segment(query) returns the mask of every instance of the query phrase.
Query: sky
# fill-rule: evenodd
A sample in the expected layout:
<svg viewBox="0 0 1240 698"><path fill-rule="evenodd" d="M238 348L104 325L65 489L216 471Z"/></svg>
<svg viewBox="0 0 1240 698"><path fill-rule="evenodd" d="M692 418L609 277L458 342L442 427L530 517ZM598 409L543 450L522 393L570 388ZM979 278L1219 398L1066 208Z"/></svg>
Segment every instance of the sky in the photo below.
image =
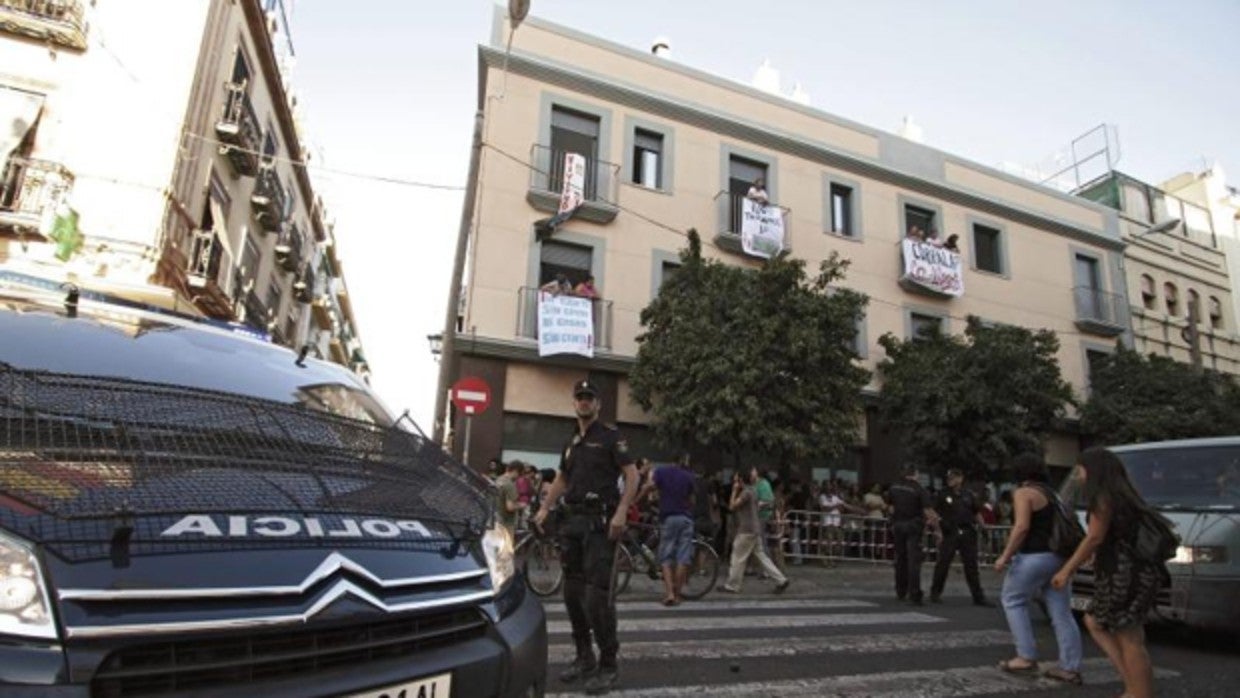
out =
<svg viewBox="0 0 1240 698"><path fill-rule="evenodd" d="M765 59L779 71L785 94L799 82L816 108L882 130L897 132L908 115L921 127L925 144L985 165L1046 163L1077 137L1106 122L1117 128L1120 158L1116 168L1152 184L1217 162L1228 171L1232 186L1240 185L1240 43L1233 37L1240 18L1237 0L1187 0L1174 4L1144 0L1018 0L842 2L838 0L531 0L531 15L643 51L660 35L671 39L673 61L747 84ZM477 44L489 42L494 0L369 0L364 3L297 0L291 20L296 62L291 78L315 164L310 170L328 208L374 387L390 408L409 413L429 433L439 369L426 337L441 332L459 224L477 93Z"/></svg>

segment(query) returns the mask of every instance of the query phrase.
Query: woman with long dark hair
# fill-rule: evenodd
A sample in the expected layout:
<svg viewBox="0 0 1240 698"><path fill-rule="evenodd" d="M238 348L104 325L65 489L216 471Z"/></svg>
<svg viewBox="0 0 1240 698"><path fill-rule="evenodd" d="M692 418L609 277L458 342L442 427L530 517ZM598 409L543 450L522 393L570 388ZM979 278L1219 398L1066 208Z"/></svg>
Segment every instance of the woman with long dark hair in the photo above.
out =
<svg viewBox="0 0 1240 698"><path fill-rule="evenodd" d="M1015 644L1016 656L998 664L1002 671L1019 674L1036 674L1038 670L1036 641L1029 612L1030 601L1037 594L1041 595L1051 618L1058 647L1058 665L1043 672L1046 677L1074 685L1082 684L1080 669L1082 652L1080 632L1070 610L1070 589L1050 587L1051 579L1065 560L1050 549L1052 519L1057 503L1054 492L1049 488L1047 472L1042 457L1027 452L1016 457L1013 464L1018 486L1013 495L1014 523L1004 550L994 564L996 572L1007 570L1001 593L1001 602Z"/></svg>
<svg viewBox="0 0 1240 698"><path fill-rule="evenodd" d="M1162 565L1138 559L1132 554L1132 540L1138 519L1149 508L1132 484L1120 459L1106 448L1096 447L1083 451L1072 475L1082 487L1088 513L1088 527L1086 536L1075 552L1054 577L1052 583L1057 589L1066 587L1077 569L1090 559L1094 559L1095 592L1091 608L1085 617L1086 628L1124 680L1124 698L1148 698L1153 695L1153 679L1151 662L1145 646L1144 622L1155 601L1167 571Z"/></svg>

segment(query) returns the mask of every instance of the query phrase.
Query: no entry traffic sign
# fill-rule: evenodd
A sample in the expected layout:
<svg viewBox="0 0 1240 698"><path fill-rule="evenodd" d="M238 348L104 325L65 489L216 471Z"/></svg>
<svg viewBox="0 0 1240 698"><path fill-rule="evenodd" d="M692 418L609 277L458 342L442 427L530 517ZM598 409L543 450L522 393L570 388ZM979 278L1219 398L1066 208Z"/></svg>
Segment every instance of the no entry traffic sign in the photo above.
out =
<svg viewBox="0 0 1240 698"><path fill-rule="evenodd" d="M475 415L483 413L489 405L491 400L491 392L489 386L483 379L476 377L463 377L452 386L451 397L453 404L466 415Z"/></svg>

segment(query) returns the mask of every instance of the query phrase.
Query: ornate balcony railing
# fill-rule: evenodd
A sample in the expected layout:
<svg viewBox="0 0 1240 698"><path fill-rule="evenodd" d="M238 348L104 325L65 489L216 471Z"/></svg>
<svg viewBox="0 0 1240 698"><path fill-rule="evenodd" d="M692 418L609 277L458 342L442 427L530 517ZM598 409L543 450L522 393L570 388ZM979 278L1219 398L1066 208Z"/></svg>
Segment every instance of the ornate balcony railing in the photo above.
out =
<svg viewBox="0 0 1240 698"><path fill-rule="evenodd" d="M265 232L278 232L284 219L287 200L284 188L272 165L265 165L260 166L255 183L255 187L251 196L251 203L256 219Z"/></svg>
<svg viewBox="0 0 1240 698"><path fill-rule="evenodd" d="M517 337L538 340L538 306L540 289L533 287L523 287L518 290ZM595 298L591 300L594 344L596 349L610 350L612 346L612 301Z"/></svg>
<svg viewBox="0 0 1240 698"><path fill-rule="evenodd" d="M215 126L215 132L220 141L226 144L221 148L227 155L237 175L254 176L258 171L260 162L258 154L261 143L261 130L246 84L229 83L225 85L226 96L221 117Z"/></svg>
<svg viewBox="0 0 1240 698"><path fill-rule="evenodd" d="M20 229L29 232L46 232L41 229L72 189L74 177L70 171L59 163L43 160L11 156L0 174L0 228Z"/></svg>
<svg viewBox="0 0 1240 698"><path fill-rule="evenodd" d="M1123 295L1109 292L1088 286L1078 286L1073 288L1076 314L1076 325L1083 331L1103 336L1116 336L1124 332L1129 325L1128 308L1127 302Z"/></svg>
<svg viewBox="0 0 1240 698"><path fill-rule="evenodd" d="M743 241L744 203L747 196L724 191L715 195L717 223L717 233L714 240L717 245L724 249L739 253L746 253ZM768 219L778 220L782 227L782 250L791 250L790 209L769 202L764 208Z"/></svg>
<svg viewBox="0 0 1240 698"><path fill-rule="evenodd" d="M86 24L84 16L84 4L82 0L0 0L0 31L21 35L78 50L86 49Z"/></svg>
<svg viewBox="0 0 1240 698"><path fill-rule="evenodd" d="M620 165L595 158L587 158L583 188L584 204L576 216L595 223L608 223L615 219L618 209L615 204L617 200ZM554 213L558 211L565 166L565 157L569 151L534 143L531 148L530 161L531 165L530 188L527 199L536 209Z"/></svg>
<svg viewBox="0 0 1240 698"><path fill-rule="evenodd" d="M275 257L281 269L287 272L297 272L301 265L303 241L299 230L295 225L285 226L274 249Z"/></svg>
<svg viewBox="0 0 1240 698"><path fill-rule="evenodd" d="M231 258L215 231L196 229L191 233L189 254L186 267L186 281L190 287L197 290L199 303L207 313L213 317L224 319L231 319L233 314L232 293L237 277L233 274Z"/></svg>

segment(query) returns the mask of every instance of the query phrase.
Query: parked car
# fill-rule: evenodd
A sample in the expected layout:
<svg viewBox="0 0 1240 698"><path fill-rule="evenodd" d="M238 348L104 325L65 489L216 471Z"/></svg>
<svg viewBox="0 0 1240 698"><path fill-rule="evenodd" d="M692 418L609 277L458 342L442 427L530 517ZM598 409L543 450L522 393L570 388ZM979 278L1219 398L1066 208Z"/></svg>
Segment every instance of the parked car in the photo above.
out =
<svg viewBox="0 0 1240 698"><path fill-rule="evenodd" d="M541 605L515 578L512 539L494 522L491 488L484 479L448 457L407 419L397 419L356 375L334 364L302 356L224 325L87 298L0 287L0 696L121 698L176 695L289 697L490 696L543 695L547 657L546 621Z"/></svg>
<svg viewBox="0 0 1240 698"><path fill-rule="evenodd" d="M1172 521L1182 542L1175 557L1167 564L1171 582L1160 590L1153 619L1204 629L1240 632L1240 532L1240 436L1160 442L1114 447L1113 451L1123 462L1132 481L1144 499ZM1086 608L1093 593L1093 572L1084 566L1073 579L1073 606L1079 610ZM1076 501L1084 517L1078 490L1070 477L1062 492L1065 501Z"/></svg>

